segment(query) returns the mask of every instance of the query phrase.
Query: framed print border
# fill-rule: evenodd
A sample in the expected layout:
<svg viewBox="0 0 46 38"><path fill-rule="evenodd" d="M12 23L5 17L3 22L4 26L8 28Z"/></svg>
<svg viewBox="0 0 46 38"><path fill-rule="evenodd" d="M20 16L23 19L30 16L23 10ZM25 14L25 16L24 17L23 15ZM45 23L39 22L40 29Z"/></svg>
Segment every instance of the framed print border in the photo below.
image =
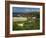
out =
<svg viewBox="0 0 46 38"><path fill-rule="evenodd" d="M22 36L26 36L39 35L44 35L45 33L45 10L44 3L40 3L32 2L25 2L13 1L5 1L5 37L15 37ZM40 33L31 33L19 34L10 34L10 4L14 4L27 5L34 5L39 6L43 6L43 7L42 11L43 9L42 13L43 11L43 15L42 18L43 16L42 22L43 20L42 25L42 32Z"/></svg>

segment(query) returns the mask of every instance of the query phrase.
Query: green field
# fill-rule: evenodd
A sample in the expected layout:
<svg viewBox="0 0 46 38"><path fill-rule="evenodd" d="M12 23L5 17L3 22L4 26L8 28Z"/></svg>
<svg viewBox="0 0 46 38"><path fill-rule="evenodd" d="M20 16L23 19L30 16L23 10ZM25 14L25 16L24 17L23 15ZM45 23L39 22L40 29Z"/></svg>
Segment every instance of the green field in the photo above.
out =
<svg viewBox="0 0 46 38"><path fill-rule="evenodd" d="M16 30L39 30L40 28L40 12L31 12L33 13L26 16L27 17L23 16L25 17L21 16L20 16L14 19L14 16L13 19L13 31ZM31 15L31 16L30 17L30 15Z"/></svg>
<svg viewBox="0 0 46 38"><path fill-rule="evenodd" d="M16 30L35 30L40 29L40 18L36 18L36 19L26 17L27 19L27 21L18 21L14 22L13 20L13 31Z"/></svg>

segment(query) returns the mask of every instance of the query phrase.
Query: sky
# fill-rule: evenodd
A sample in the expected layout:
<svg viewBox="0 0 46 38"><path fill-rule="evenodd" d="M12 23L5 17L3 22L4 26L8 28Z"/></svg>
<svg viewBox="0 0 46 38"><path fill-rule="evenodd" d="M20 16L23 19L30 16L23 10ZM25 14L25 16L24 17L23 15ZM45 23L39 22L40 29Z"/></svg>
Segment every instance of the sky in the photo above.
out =
<svg viewBox="0 0 46 38"><path fill-rule="evenodd" d="M28 8L24 7L26 8L22 7L13 7L13 13L18 13L16 12L22 13L33 12L39 12L40 10L40 8Z"/></svg>

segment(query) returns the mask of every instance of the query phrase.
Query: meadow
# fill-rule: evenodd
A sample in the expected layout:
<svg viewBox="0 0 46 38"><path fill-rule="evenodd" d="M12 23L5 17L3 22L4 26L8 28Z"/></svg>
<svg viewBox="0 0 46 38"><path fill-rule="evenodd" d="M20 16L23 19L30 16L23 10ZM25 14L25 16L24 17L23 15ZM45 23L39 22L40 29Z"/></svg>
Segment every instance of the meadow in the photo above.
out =
<svg viewBox="0 0 46 38"><path fill-rule="evenodd" d="M31 16L23 17L24 16L17 17L13 17L13 31L18 30L36 30L40 29L40 17L39 13L35 13L37 14L34 14L34 16L29 17Z"/></svg>

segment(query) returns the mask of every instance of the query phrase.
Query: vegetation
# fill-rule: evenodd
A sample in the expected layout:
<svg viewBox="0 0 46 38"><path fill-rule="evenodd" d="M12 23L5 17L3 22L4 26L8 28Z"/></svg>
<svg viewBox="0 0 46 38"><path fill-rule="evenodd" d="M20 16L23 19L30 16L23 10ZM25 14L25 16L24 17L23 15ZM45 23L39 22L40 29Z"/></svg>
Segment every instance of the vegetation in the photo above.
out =
<svg viewBox="0 0 46 38"><path fill-rule="evenodd" d="M27 18L28 20L27 21L23 21L13 22L13 30L33 30L40 29L40 14L36 12L37 13L32 13L33 16L29 18L29 15ZM36 17L36 19L31 18L33 17Z"/></svg>

